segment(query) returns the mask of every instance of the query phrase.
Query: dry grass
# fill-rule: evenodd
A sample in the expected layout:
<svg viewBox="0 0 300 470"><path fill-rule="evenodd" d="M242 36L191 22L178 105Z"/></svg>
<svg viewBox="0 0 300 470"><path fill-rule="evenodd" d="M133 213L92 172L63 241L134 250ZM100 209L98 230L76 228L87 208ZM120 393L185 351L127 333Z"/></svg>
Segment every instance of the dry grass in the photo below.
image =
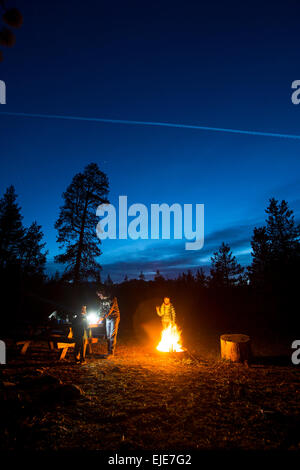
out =
<svg viewBox="0 0 300 470"><path fill-rule="evenodd" d="M300 368L290 365L253 365L249 367L224 363L212 351L193 350L200 362L195 362L185 353L171 355L136 346L127 346L120 344L116 356L109 360L102 358L103 346L94 346L94 356L88 358L86 365L75 365L71 358L59 363L44 349L39 348L28 352L25 358L15 357L3 371L4 391L2 403L7 413L7 420L2 420L0 429L2 445L7 449L34 449L47 450L68 449L110 450L215 449L300 449ZM82 391L82 396L75 401L41 401L37 391L22 391L22 380L40 374L50 374L60 379L64 383L78 385Z"/></svg>

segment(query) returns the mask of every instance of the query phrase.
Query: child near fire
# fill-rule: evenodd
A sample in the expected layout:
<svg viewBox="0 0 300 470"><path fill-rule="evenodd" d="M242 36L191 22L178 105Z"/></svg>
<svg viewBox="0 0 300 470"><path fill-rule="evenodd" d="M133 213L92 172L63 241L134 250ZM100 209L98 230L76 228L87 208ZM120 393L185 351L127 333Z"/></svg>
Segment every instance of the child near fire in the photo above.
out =
<svg viewBox="0 0 300 470"><path fill-rule="evenodd" d="M163 329L167 328L170 324L175 324L176 317L176 313L174 308L171 302L169 297L164 297L164 300L161 306L157 306L156 309L157 313L161 318Z"/></svg>

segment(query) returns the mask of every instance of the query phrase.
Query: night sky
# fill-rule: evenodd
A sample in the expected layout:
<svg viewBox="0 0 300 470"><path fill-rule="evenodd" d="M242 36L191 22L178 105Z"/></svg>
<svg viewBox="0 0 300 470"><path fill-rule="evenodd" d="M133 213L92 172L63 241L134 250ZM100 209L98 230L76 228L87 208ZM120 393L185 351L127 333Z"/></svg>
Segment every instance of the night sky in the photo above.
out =
<svg viewBox="0 0 300 470"><path fill-rule="evenodd" d="M24 24L17 32L17 41L13 49L4 49L4 60L0 65L0 79L7 83L7 105L0 105L0 112L23 113L186 124L284 134L300 135L300 107L291 103L291 82L300 78L300 37L299 2L239 2L163 1L155 2L135 1L40 1L16 0L14 4L23 12ZM103 254L100 259L105 275L109 272L114 280L137 276L142 269L149 279L157 268L170 277L183 270L207 265L212 254L223 241L229 243L242 265L250 261L250 240L253 226L263 224L268 198L286 199L295 213L296 219L300 218L299 178L300 162L300 139L238 134L193 129L0 115L1 151L0 189L2 195L8 185L15 184L26 225L35 220L42 225L49 252L48 271L56 270L52 259L58 252L54 226L62 200L61 196L74 175L91 162L97 162L110 179L110 201L117 205L118 195L128 195L128 204L143 203L149 207L151 203L205 203L205 245L201 251L185 251L183 241L105 241L102 245Z"/></svg>

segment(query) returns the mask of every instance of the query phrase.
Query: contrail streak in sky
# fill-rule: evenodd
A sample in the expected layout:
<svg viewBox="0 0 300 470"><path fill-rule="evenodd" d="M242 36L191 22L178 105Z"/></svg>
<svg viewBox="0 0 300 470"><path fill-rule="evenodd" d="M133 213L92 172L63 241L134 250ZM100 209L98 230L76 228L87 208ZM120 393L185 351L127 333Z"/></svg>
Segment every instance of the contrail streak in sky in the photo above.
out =
<svg viewBox="0 0 300 470"><path fill-rule="evenodd" d="M268 137L283 138L300 140L300 135L287 134L256 131L236 129L204 126L197 125L166 122L139 121L131 120L101 118L64 115L40 114L27 113L7 112L0 112L0 116L3 115L21 117L41 118L52 119L72 120L79 121L87 121L104 123L147 126L164 127L173 128L190 129L206 131L211 131L228 133L252 135L255 136L263 136Z"/></svg>

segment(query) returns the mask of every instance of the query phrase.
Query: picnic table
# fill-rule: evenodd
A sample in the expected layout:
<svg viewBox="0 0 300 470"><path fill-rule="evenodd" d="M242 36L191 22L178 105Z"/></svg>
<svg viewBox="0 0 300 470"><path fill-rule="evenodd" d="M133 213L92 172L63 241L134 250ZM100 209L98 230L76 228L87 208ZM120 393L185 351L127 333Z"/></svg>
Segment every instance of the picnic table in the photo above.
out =
<svg viewBox="0 0 300 470"><path fill-rule="evenodd" d="M53 329L44 334L38 335L32 335L24 339L16 341L16 345L21 347L20 354L25 355L29 347L32 342L36 342L47 341L49 348L49 350L53 351L57 350L60 351L59 360L63 360L66 356L69 349L75 349L75 340L74 342L72 327L69 325L65 325L59 329ZM89 325L88 332L88 337L85 341L84 347L88 349L89 354L93 353L92 349L92 345L98 342L100 338L93 336L92 330L100 326L96 324L94 325Z"/></svg>
<svg viewBox="0 0 300 470"><path fill-rule="evenodd" d="M49 346L51 350L57 349L61 351L59 359L60 360L64 359L67 353L69 348L75 348L75 343L73 338L73 334L72 327L70 327L66 338L63 338L58 335L52 335L49 341ZM88 337L85 341L84 348L88 348L89 354L92 354L92 345L98 342L99 338L92 336L92 328L98 327L100 325L89 325L88 333Z"/></svg>

